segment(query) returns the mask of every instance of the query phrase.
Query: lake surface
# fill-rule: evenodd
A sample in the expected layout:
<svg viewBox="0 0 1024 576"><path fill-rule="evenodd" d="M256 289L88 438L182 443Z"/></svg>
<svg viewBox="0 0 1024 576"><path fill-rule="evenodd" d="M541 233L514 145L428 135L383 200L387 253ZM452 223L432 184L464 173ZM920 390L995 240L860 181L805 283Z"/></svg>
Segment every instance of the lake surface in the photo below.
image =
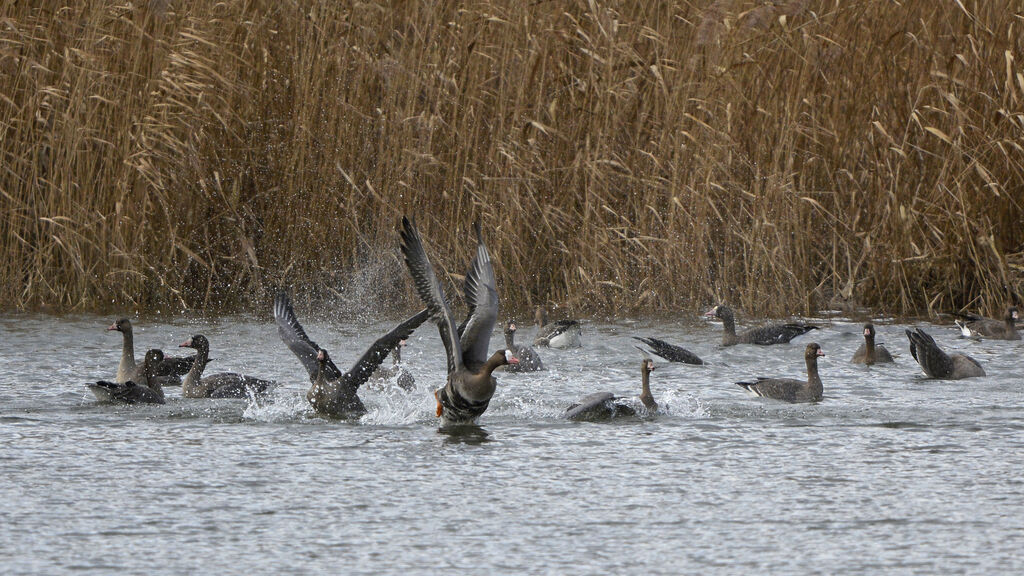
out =
<svg viewBox="0 0 1024 576"><path fill-rule="evenodd" d="M922 324L946 349L966 352L981 361L989 376L957 382L926 381L909 353L903 325L877 323L879 338L897 356L895 365L868 368L848 363L861 338L861 323L819 319L823 328L782 346L720 348L721 324L638 321L587 322L581 351L539 350L549 370L533 374L500 374L497 395L474 433L455 435L438 432L431 391L444 383L443 349L434 326L426 323L412 338L402 357L418 381L415 392L361 390L370 412L357 423L324 420L311 414L304 397L309 378L278 338L272 319L242 316L206 320L134 318L137 358L152 346L176 353L175 346L193 333L207 334L212 347L209 372L238 371L279 381L271 402L183 399L173 387L164 406L120 406L98 403L83 383L114 377L121 347L120 333L104 331L114 317L0 314L0 565L4 574L482 573L811 574L1018 574L1024 572L1024 343L962 340L954 327ZM600 423L567 423L558 416L573 400L597 390L637 395L641 359L632 335L655 335L689 348L712 365L691 367L657 360L651 388L665 411L652 418ZM803 377L803 346L819 341L825 401L811 405L791 405L750 397L733 382L760 375ZM346 370L392 322L335 322L313 319L297 305L308 333ZM530 340L534 329L523 326L519 339ZM497 332L491 349L503 344Z"/></svg>

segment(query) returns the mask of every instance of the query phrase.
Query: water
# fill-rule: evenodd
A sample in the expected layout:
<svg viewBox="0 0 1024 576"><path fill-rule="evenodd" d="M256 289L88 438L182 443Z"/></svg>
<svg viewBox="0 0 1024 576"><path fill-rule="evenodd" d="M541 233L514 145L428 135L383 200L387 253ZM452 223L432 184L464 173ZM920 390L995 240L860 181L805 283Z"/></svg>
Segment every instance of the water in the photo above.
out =
<svg viewBox="0 0 1024 576"><path fill-rule="evenodd" d="M0 471L0 565L4 574L117 573L436 573L647 574L828 573L1020 573L1024 568L1024 449L1021 342L962 341L953 327L924 325L945 348L966 351L983 363L989 377L956 382L925 381L908 353L902 325L879 325L879 340L897 355L897 365L868 368L847 362L861 341L859 324L838 321L784 346L719 348L720 325L623 321L586 324L584 350L541 350L548 372L499 376L499 390L474 434L439 434L430 391L443 383L444 362L436 328L427 324L413 336L403 358L418 380L416 392L363 390L369 413L357 424L317 419L305 406L308 379L267 318L231 317L205 321L141 319L135 322L136 355L155 345L169 351L194 332L207 334L212 345L210 372L235 370L280 381L272 403L183 399L171 388L167 406L116 406L97 403L82 383L113 376L120 353L120 333L104 332L112 317L0 315ZM685 346L714 364L700 367L657 362L651 388L666 411L652 419L570 424L557 417L574 400L594 390L638 394L640 359L630 335L656 335ZM749 397L733 382L759 375L802 377L804 344L819 341L827 355L820 364L826 400L816 405L789 405ZM312 321L299 310L309 334L346 369L389 324Z"/></svg>

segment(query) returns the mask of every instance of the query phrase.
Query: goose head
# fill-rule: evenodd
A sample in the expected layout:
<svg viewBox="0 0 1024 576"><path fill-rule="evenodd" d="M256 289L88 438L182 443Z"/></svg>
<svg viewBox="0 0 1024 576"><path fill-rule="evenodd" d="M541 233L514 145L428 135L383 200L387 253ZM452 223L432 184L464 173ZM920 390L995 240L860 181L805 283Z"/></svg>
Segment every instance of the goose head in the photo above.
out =
<svg viewBox="0 0 1024 576"><path fill-rule="evenodd" d="M816 360L817 357L824 357L825 355L818 343L811 343L806 346L805 353L805 359L809 360L814 359Z"/></svg>
<svg viewBox="0 0 1024 576"><path fill-rule="evenodd" d="M198 334L189 338L184 342L179 345L179 347L186 347L195 349L199 352L205 353L209 353L209 343L205 336Z"/></svg>
<svg viewBox="0 0 1024 576"><path fill-rule="evenodd" d="M124 333L132 333L132 327L129 318L121 318L117 320L107 328L107 331L118 331Z"/></svg>

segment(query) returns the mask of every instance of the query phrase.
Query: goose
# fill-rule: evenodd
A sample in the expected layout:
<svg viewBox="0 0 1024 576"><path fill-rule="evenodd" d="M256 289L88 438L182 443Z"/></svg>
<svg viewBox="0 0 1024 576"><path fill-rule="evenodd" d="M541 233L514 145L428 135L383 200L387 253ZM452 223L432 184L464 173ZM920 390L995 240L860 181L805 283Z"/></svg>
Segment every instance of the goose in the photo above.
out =
<svg viewBox="0 0 1024 576"><path fill-rule="evenodd" d="M608 391L589 395L583 398L577 403L570 406L562 416L567 419L578 421L584 420L588 421L609 419L619 416L635 416L637 411L626 398L616 396ZM639 398L643 407L643 413L652 414L657 412L658 405L650 391L649 380L650 373L655 370L654 362L649 358L644 358L641 365L642 381L642 389Z"/></svg>
<svg viewBox="0 0 1024 576"><path fill-rule="evenodd" d="M437 406L436 413L443 427L474 423L486 410L498 384L492 373L497 367L520 362L510 349L500 350L487 357L490 338L499 312L498 296L495 286L495 278L489 254L483 242L479 223L476 224L477 250L465 279L464 294L470 313L461 330L456 327L455 320L442 288L427 257L420 235L414 223L403 216L401 235L401 250L418 294L427 307L431 320L436 323L446 351L447 369L447 381L444 387L435 391Z"/></svg>
<svg viewBox="0 0 1024 576"><path fill-rule="evenodd" d="M139 403L158 404L165 404L165 399L159 378L155 377L156 366L164 359L163 353L157 349L150 349L146 354L138 382L130 380L125 382L116 382L102 381L86 384L98 400L106 402L121 402L129 404Z"/></svg>
<svg viewBox="0 0 1024 576"><path fill-rule="evenodd" d="M305 396L316 413L338 418L355 419L365 414L367 410L358 395L358 389L364 383L398 343L411 335L414 330L426 320L428 313L425 309L401 323L388 333L377 340L370 346L348 372L342 374L331 359L328 353L309 338L297 318L287 294L280 292L274 299L274 314L280 338L305 367L313 384Z"/></svg>
<svg viewBox="0 0 1024 576"><path fill-rule="evenodd" d="M136 379L141 376L141 367L137 366L134 354L133 335L132 324L128 318L119 318L106 329L110 331L117 331L122 333L122 353L115 379L116 382L123 382ZM163 360L157 364L154 375L156 377L163 377L162 385L175 385L180 384L180 377L188 373L196 356L182 357L172 357L164 356Z"/></svg>
<svg viewBox="0 0 1024 576"><path fill-rule="evenodd" d="M793 403L812 402L821 401L823 394L823 385L818 373L817 358L826 356L817 343L811 343L806 346L805 353L805 360L808 377L806 381L787 378L772 378L758 377L755 382L737 382L737 384L756 396L780 400Z"/></svg>
<svg viewBox="0 0 1024 576"><path fill-rule="evenodd" d="M415 379L411 372L401 363L401 350L406 344L406 339L402 339L391 349L392 365L388 367L382 365L378 366L371 376L371 381L375 381L383 389L383 383L394 380L400 388L406 391L411 391L415 389Z"/></svg>
<svg viewBox="0 0 1024 576"><path fill-rule="evenodd" d="M638 337L634 336L633 338L645 344L650 348L649 352L659 356L671 362L684 363L698 365L703 365L704 363L698 356L687 350L681 347L671 344L659 339L647 337Z"/></svg>
<svg viewBox="0 0 1024 576"><path fill-rule="evenodd" d="M566 319L548 323L547 310L543 306L538 306L535 311L535 322L538 328L533 345L565 349L582 347L580 321Z"/></svg>
<svg viewBox="0 0 1024 576"><path fill-rule="evenodd" d="M906 330L910 345L910 351L912 355L922 368L925 374L930 378L954 380L972 377L979 377L987 375L978 361L966 355L958 353L948 354L941 350L933 338L921 329L917 327L914 331Z"/></svg>
<svg viewBox="0 0 1024 576"><path fill-rule="evenodd" d="M1006 340L1022 340L1015 327L1015 323L1019 318L1018 311L1015 305L1007 308L1003 320L982 317L971 313L955 313L965 321L956 323L964 336Z"/></svg>
<svg viewBox="0 0 1024 576"><path fill-rule="evenodd" d="M520 361L516 364L510 364L503 368L509 372L527 372L545 370L542 361L538 353L528 346L522 345L517 345L514 341L517 326L515 320L508 320L503 331L507 349L512 351L513 355Z"/></svg>
<svg viewBox="0 0 1024 576"><path fill-rule="evenodd" d="M894 362L893 358L887 349L882 345L875 345L875 337L876 333L873 324L868 323L863 326L863 334L865 341L856 351L850 362L855 363L869 365Z"/></svg>
<svg viewBox="0 0 1024 576"><path fill-rule="evenodd" d="M261 396L267 394L276 383L250 376L234 373L218 373L203 378L202 374L209 355L209 343L206 337L197 333L178 346L196 349L196 360L182 382L182 396L190 398L248 398L250 394Z"/></svg>
<svg viewBox="0 0 1024 576"><path fill-rule="evenodd" d="M704 314L708 317L717 317L723 321L724 330L722 346L730 346L741 343L746 344L769 345L785 343L818 327L804 323L792 323L772 325L749 329L737 335L735 329L735 321L732 309L724 304L716 306Z"/></svg>

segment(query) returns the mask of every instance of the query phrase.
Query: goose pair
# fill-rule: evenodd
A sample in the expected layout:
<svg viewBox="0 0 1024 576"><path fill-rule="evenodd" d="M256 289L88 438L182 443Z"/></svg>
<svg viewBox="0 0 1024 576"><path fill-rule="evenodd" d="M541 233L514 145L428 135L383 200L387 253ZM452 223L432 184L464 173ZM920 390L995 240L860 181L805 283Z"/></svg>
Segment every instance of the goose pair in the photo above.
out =
<svg viewBox="0 0 1024 576"><path fill-rule="evenodd" d="M446 386L434 392L437 405L436 413L443 426L474 423L486 410L498 384L492 373L497 367L520 362L510 349L505 349L488 356L490 338L499 313L499 306L495 277L489 253L484 243L479 223L475 227L477 238L477 249L464 280L464 297L470 312L462 326L457 326L446 297L425 251L421 237L414 223L404 216L402 222L400 247L418 295L426 306L430 319L436 323L446 352L447 370Z"/></svg>
<svg viewBox="0 0 1024 576"><path fill-rule="evenodd" d="M331 417L352 419L362 417L367 411L358 394L359 387L366 382L392 350L396 350L400 343L409 337L429 316L426 309L405 320L370 346L348 372L342 374L331 359L327 351L310 339L299 322L287 294L281 292L275 297L273 309L279 336L307 370L312 384L306 395L308 402L317 413Z"/></svg>
<svg viewBox="0 0 1024 576"><path fill-rule="evenodd" d="M122 352L114 382L120 383L137 380L142 377L142 366L137 365L134 353L133 326L128 318L120 318L108 327L107 331L119 331L122 335ZM180 384L180 377L188 373L196 357L170 357L164 356L154 367L153 378L159 378L163 386Z"/></svg>
<svg viewBox="0 0 1024 576"><path fill-rule="evenodd" d="M159 364L165 360L163 353L158 349L150 349L146 354L143 364L134 379L121 382L98 381L98 382L86 384L100 402L118 402L130 404L142 403L151 404L165 404L165 399L160 378L156 375Z"/></svg>

